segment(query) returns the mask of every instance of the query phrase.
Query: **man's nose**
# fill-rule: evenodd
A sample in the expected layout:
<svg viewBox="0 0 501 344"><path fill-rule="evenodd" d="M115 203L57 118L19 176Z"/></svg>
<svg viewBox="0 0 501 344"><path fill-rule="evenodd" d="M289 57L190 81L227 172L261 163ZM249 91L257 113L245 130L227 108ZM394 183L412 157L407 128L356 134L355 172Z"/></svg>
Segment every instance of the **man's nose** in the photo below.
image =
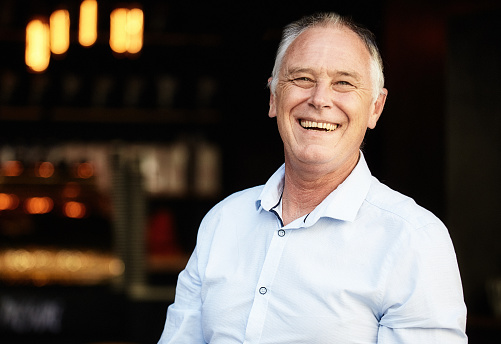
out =
<svg viewBox="0 0 501 344"><path fill-rule="evenodd" d="M332 90L329 83L317 83L312 89L311 96L309 100L309 104L318 110L325 108L330 108L332 105Z"/></svg>

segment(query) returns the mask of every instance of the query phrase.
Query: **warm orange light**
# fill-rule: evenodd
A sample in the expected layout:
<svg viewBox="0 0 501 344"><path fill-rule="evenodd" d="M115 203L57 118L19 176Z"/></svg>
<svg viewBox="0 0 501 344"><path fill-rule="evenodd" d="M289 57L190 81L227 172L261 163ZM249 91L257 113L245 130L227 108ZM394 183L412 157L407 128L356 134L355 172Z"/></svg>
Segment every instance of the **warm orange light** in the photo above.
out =
<svg viewBox="0 0 501 344"><path fill-rule="evenodd" d="M57 54L64 54L68 50L70 42L70 18L68 10L57 10L52 13L50 17L50 46L52 53Z"/></svg>
<svg viewBox="0 0 501 344"><path fill-rule="evenodd" d="M127 14L128 10L124 8L117 8L111 12L110 19L110 46L113 51L117 53L125 53L127 49L127 34L126 30L127 20Z"/></svg>
<svg viewBox="0 0 501 344"><path fill-rule="evenodd" d="M96 42L97 38L97 27L98 9L98 5L96 0L84 0L81 4L80 8L79 27L79 43L83 46L87 47L92 45Z"/></svg>
<svg viewBox="0 0 501 344"><path fill-rule="evenodd" d="M67 217L80 219L79 218L84 218L86 212L86 208L84 204L79 202L74 201L70 201L70 202L65 203L63 207L63 212Z"/></svg>
<svg viewBox="0 0 501 344"><path fill-rule="evenodd" d="M5 161L3 168L5 177L6 176L12 177L21 175L24 169L23 164L19 161Z"/></svg>
<svg viewBox="0 0 501 344"><path fill-rule="evenodd" d="M137 8L129 10L127 17L127 24L126 28L128 40L127 51L132 54L138 53L142 49L143 41L143 32L144 22L143 11Z"/></svg>
<svg viewBox="0 0 501 344"><path fill-rule="evenodd" d="M44 214L50 212L53 208L53 202L51 198L47 197L33 197L25 200L25 207L26 211L30 214Z"/></svg>
<svg viewBox="0 0 501 344"><path fill-rule="evenodd" d="M92 164L88 162L86 162L78 165L77 170L77 175L78 177L83 179L87 179L93 176L94 172L94 169Z"/></svg>
<svg viewBox="0 0 501 344"><path fill-rule="evenodd" d="M71 182L67 183L62 192L62 196L65 198L73 198L77 197L80 193L81 192L81 188L79 184L75 182Z"/></svg>
<svg viewBox="0 0 501 344"><path fill-rule="evenodd" d="M26 37L25 60L27 66L34 72L42 72L47 69L50 59L49 25L40 19L34 19L27 24L26 31Z"/></svg>
<svg viewBox="0 0 501 344"><path fill-rule="evenodd" d="M17 196L13 194L10 194L0 193L0 210L11 210L16 209L19 203L19 200Z"/></svg>
<svg viewBox="0 0 501 344"><path fill-rule="evenodd" d="M38 164L37 164L35 168L35 173L37 177L47 178L51 177L54 173L54 167L52 163L50 162L43 162Z"/></svg>
<svg viewBox="0 0 501 344"><path fill-rule="evenodd" d="M0 210L5 210L10 208L11 200L11 199L10 195L4 193L0 193Z"/></svg>
<svg viewBox="0 0 501 344"><path fill-rule="evenodd" d="M110 16L110 46L113 51L117 53L125 53L136 54L142 49L143 43L144 19L143 10L136 8L132 9L118 8L113 10Z"/></svg>

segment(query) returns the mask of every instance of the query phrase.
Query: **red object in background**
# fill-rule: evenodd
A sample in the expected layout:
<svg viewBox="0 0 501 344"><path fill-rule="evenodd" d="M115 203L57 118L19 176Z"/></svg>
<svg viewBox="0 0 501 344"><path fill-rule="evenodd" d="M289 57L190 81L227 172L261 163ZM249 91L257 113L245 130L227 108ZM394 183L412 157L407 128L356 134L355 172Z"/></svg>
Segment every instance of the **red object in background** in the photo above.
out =
<svg viewBox="0 0 501 344"><path fill-rule="evenodd" d="M164 256L169 255L179 255L183 253L177 241L175 230L174 217L171 212L166 209L160 209L153 213L149 220L148 235L148 244L149 254L154 255L160 255Z"/></svg>

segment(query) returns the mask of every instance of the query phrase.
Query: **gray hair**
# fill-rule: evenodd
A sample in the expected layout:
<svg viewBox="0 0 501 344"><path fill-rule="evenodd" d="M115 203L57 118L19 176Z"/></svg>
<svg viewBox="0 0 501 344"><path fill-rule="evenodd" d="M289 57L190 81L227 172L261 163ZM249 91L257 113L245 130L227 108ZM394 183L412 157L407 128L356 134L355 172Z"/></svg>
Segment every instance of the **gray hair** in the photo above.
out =
<svg viewBox="0 0 501 344"><path fill-rule="evenodd" d="M282 65L284 57L288 48L298 36L309 28L318 27L323 27L346 28L357 34L368 50L371 58L371 76L373 84L373 96L375 101L383 91L384 83L383 64L382 59L373 34L367 29L358 25L349 18L340 15L336 13L317 13L303 18L286 26L283 32L282 39L279 45L272 74L272 78L268 85L274 95L278 81L278 74Z"/></svg>

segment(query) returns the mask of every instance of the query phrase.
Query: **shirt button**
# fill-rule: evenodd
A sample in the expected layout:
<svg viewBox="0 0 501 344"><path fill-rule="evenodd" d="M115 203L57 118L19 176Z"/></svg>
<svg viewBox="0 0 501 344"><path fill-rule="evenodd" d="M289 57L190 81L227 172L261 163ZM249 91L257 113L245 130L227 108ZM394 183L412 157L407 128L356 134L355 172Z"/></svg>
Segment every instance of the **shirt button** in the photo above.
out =
<svg viewBox="0 0 501 344"><path fill-rule="evenodd" d="M284 229L280 229L278 232L278 235L281 237L285 236L285 230Z"/></svg>
<svg viewBox="0 0 501 344"><path fill-rule="evenodd" d="M263 295L267 293L267 289L266 287L262 287L259 289L259 293Z"/></svg>

